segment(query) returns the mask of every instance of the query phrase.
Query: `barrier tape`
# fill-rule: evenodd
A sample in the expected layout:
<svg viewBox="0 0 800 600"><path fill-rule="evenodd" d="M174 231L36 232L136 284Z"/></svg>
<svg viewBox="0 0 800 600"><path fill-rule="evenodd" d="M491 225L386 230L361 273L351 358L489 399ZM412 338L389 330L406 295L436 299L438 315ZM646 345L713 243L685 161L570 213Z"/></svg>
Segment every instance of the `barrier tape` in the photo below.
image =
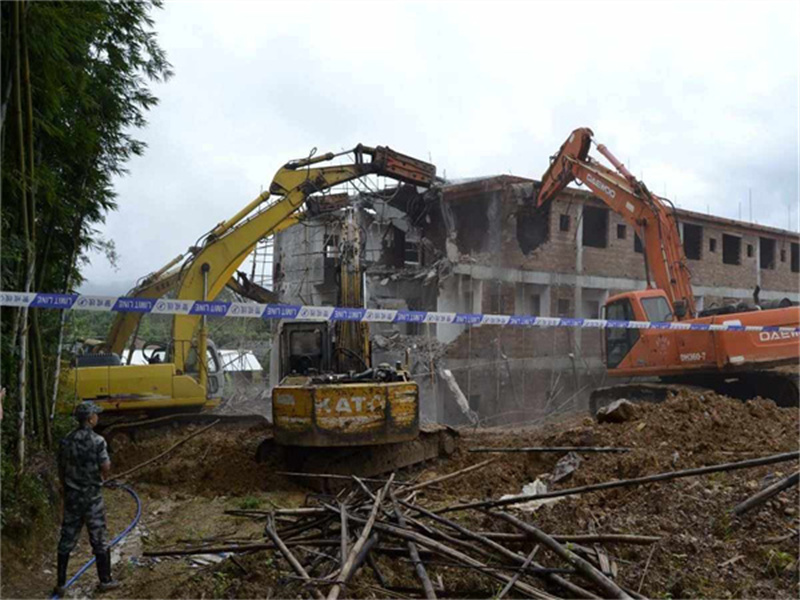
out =
<svg viewBox="0 0 800 600"><path fill-rule="evenodd" d="M317 320L386 323L427 323L484 326L482 325L613 329L652 329L694 331L727 331L772 332L784 337L800 337L800 327L758 326L743 326L738 319L725 320L721 323L692 323L544 317L540 316L483 314L404 310L374 309L300 305L178 300L70 294L5 292L0 291L0 306L108 312L134 312L156 314L251 318L270 320L279 319L302 321Z"/></svg>

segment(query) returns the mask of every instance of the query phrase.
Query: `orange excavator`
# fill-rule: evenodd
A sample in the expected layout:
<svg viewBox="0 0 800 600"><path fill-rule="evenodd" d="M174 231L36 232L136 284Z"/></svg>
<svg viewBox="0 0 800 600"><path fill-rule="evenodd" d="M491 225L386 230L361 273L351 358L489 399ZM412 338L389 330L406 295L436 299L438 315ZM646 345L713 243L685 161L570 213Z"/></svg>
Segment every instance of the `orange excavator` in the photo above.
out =
<svg viewBox="0 0 800 600"><path fill-rule="evenodd" d="M605 330L605 360L609 375L616 377L657 377L665 382L702 386L739 398L767 397L784 406L798 406L798 386L797 367L800 360L800 334L776 330L780 327L797 327L800 322L800 307L791 303L758 303L745 307L714 309L697 313L689 273L675 210L668 200L653 193L639 180L602 144L595 147L615 168L608 168L589 156L593 133L588 127L574 130L552 159L535 196L536 207L541 209L554 199L568 184L576 180L585 185L612 210L621 216L640 236L644 251L647 289L619 294L609 298L604 307L604 318L617 321L673 322L680 325L680 329L635 329L609 328ZM616 386L596 391L591 404L637 393L630 386ZM708 331L708 324L726 324L738 330ZM775 328L771 330L747 331L737 328L750 326Z"/></svg>

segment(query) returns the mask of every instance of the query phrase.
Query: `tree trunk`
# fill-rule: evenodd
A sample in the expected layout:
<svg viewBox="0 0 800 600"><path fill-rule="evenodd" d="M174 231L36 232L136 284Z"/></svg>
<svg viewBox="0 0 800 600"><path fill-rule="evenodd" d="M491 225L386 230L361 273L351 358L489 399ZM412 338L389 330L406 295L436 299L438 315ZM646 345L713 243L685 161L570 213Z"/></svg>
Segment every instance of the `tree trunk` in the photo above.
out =
<svg viewBox="0 0 800 600"><path fill-rule="evenodd" d="M49 413L47 392L46 389L46 377L44 355L45 351L40 330L38 309L32 312L32 330L36 347L36 351L32 358L35 363L35 370L36 376L33 382L38 406L38 415L40 415L40 435L44 442L47 449L51 447L50 423L47 417Z"/></svg>
<svg viewBox="0 0 800 600"><path fill-rule="evenodd" d="M28 344L29 350L28 354L29 364L30 386L31 400L30 407L31 427L30 434L34 439L38 438L41 439L41 408L39 400L39 391L37 383L40 375L38 371L38 365L36 359L39 350L36 337L34 331L34 321L33 317L36 311L31 311L30 318L30 325L28 331Z"/></svg>
<svg viewBox="0 0 800 600"><path fill-rule="evenodd" d="M23 227L26 246L26 259L27 265L24 291L29 293L34 274L30 231L32 225L29 220L26 190L24 135L22 113L20 31L20 3L15 3L13 27L14 31L15 65L14 69L15 85L15 112L17 127L18 149L20 180L20 195L23 218ZM28 307L23 307L20 314L19 361L18 391L19 411L17 450L20 474L24 469L25 453L25 435L27 399L27 368L28 314Z"/></svg>
<svg viewBox="0 0 800 600"><path fill-rule="evenodd" d="M62 347L65 327L69 311L61 311L59 331L55 362L53 387L52 400L50 408L50 420L54 419L58 395L60 379ZM82 224L82 218L77 217L73 229L73 246L65 277L64 286L64 293L69 293L71 282L72 269L78 255L80 229Z"/></svg>

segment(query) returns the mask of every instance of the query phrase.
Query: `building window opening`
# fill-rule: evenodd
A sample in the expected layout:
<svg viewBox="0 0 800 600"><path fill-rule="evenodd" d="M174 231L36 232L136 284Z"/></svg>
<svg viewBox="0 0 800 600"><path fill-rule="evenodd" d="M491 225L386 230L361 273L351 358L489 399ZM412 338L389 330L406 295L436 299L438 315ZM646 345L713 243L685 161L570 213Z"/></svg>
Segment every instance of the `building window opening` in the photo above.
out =
<svg viewBox="0 0 800 600"><path fill-rule="evenodd" d="M760 269L771 270L775 269L776 247L776 240L769 238L759 238L759 253Z"/></svg>
<svg viewBox="0 0 800 600"><path fill-rule="evenodd" d="M404 265L409 266L416 266L420 265L420 255L418 242L414 241L405 240L404 247L405 245L404 256Z"/></svg>
<svg viewBox="0 0 800 600"><path fill-rule="evenodd" d="M627 229L626 225L622 224L618 224L617 227L617 239L621 239L623 240L627 238Z"/></svg>
<svg viewBox="0 0 800 600"><path fill-rule="evenodd" d="M600 302L595 300L583 300L583 313L581 317L591 319L598 319L600 315Z"/></svg>
<svg viewBox="0 0 800 600"><path fill-rule="evenodd" d="M559 227L560 231L564 232L568 232L570 228L570 215L566 214L561 214L559 220Z"/></svg>
<svg viewBox="0 0 800 600"><path fill-rule="evenodd" d="M643 246L642 241L638 234L634 234L634 252L637 253L642 254L643 252Z"/></svg>
<svg viewBox="0 0 800 600"><path fill-rule="evenodd" d="M717 243L717 239L711 238L709 240L709 251L713 253L716 252Z"/></svg>
<svg viewBox="0 0 800 600"><path fill-rule="evenodd" d="M796 243L791 243L791 271L795 273L800 272L800 244Z"/></svg>
<svg viewBox="0 0 800 600"><path fill-rule="evenodd" d="M607 209L588 206L584 206L583 211L582 244L584 246L600 248L606 248L608 245L608 215L609 211Z"/></svg>
<svg viewBox="0 0 800 600"><path fill-rule="evenodd" d="M752 258L753 256L753 245L751 244L747 244L747 256L748 258Z"/></svg>
<svg viewBox="0 0 800 600"><path fill-rule="evenodd" d="M702 248L703 230L702 226L685 223L683 225L683 242L684 252L687 258L693 260L700 260L702 257Z"/></svg>
<svg viewBox="0 0 800 600"><path fill-rule="evenodd" d="M786 253L785 249L781 249L780 252L780 261L783 263L787 262L786 261Z"/></svg>
<svg viewBox="0 0 800 600"><path fill-rule="evenodd" d="M723 234L722 238L723 252L723 264L737 265L741 264L741 238L733 235Z"/></svg>
<svg viewBox="0 0 800 600"><path fill-rule="evenodd" d="M490 291L489 304L489 314L501 314L502 304L502 300L501 291L498 286Z"/></svg>
<svg viewBox="0 0 800 600"><path fill-rule="evenodd" d="M529 297L528 306L528 310L527 314L531 316L541 316L541 299L539 294L534 294Z"/></svg>

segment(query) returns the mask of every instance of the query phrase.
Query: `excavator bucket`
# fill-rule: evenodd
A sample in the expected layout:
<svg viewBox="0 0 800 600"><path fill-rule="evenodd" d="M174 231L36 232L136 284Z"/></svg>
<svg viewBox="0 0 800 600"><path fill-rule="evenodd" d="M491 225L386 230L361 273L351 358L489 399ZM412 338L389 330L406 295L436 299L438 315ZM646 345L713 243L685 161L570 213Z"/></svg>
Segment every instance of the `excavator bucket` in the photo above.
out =
<svg viewBox="0 0 800 600"><path fill-rule="evenodd" d="M436 167L431 164L394 151L387 147L377 146L372 157L373 167L376 173L389 176L400 181L414 185L425 187L430 187L435 180Z"/></svg>

